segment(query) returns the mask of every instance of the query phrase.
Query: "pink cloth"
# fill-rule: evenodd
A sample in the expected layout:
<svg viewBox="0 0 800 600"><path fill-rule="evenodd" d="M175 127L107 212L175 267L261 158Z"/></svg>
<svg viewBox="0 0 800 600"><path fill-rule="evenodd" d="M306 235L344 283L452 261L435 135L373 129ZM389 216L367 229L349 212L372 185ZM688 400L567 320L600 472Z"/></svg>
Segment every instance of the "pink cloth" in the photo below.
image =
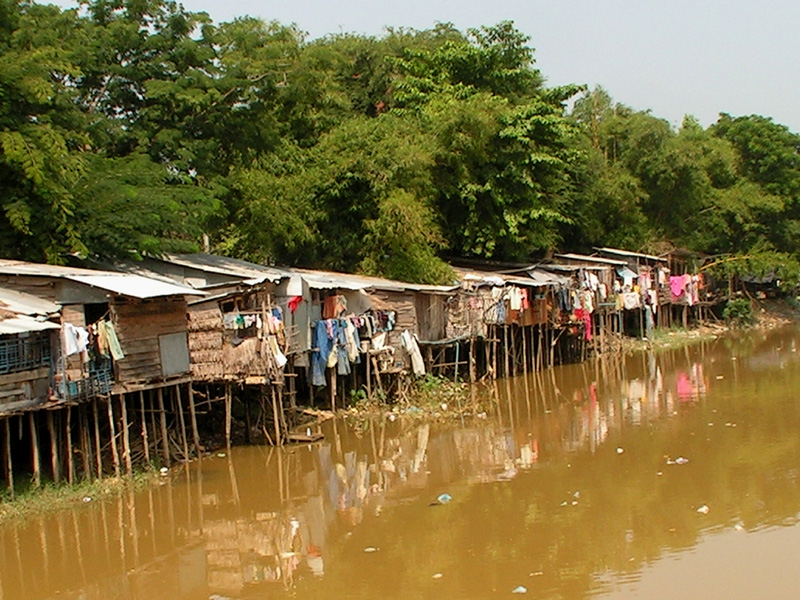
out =
<svg viewBox="0 0 800 600"><path fill-rule="evenodd" d="M673 298L679 298L683 293L686 285L686 281L683 276L670 276L670 287Z"/></svg>

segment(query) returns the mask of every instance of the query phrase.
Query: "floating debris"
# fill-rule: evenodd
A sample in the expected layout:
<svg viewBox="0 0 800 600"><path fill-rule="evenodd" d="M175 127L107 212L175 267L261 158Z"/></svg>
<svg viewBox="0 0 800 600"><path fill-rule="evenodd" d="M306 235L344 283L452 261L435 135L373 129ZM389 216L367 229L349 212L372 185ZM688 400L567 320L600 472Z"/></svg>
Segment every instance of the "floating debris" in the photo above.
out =
<svg viewBox="0 0 800 600"><path fill-rule="evenodd" d="M378 551L379 549L376 547L369 546L369 547L364 548L363 552L364 551L366 553L373 553Z"/></svg>
<svg viewBox="0 0 800 600"><path fill-rule="evenodd" d="M701 514L708 514L710 510L708 506L707 505L703 505L698 508L697 507L697 512Z"/></svg>
<svg viewBox="0 0 800 600"><path fill-rule="evenodd" d="M624 449L620 447L617 447L616 450L617 454L621 454L624 453Z"/></svg>
<svg viewBox="0 0 800 600"><path fill-rule="evenodd" d="M512 591L513 594L524 594L528 591L526 587L520 585L515 588Z"/></svg>
<svg viewBox="0 0 800 600"><path fill-rule="evenodd" d="M436 573L433 575L433 579L441 579L443 576L443 574L441 573Z"/></svg>

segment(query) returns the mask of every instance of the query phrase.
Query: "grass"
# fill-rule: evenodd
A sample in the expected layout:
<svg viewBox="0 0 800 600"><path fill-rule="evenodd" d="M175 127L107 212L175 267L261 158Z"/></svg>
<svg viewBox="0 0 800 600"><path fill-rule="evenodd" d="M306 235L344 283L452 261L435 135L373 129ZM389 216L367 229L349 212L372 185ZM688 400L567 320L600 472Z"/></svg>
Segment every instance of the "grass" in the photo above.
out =
<svg viewBox="0 0 800 600"><path fill-rule="evenodd" d="M0 492L0 523L11 520L24 518L56 511L71 506L93 501L116 497L126 491L143 489L152 483L160 474L156 471L141 471L135 473L130 477L110 477L98 480L84 480L71 485L66 482L57 484L48 482L37 488L30 483L16 490L15 499L11 499L9 490L5 489Z"/></svg>

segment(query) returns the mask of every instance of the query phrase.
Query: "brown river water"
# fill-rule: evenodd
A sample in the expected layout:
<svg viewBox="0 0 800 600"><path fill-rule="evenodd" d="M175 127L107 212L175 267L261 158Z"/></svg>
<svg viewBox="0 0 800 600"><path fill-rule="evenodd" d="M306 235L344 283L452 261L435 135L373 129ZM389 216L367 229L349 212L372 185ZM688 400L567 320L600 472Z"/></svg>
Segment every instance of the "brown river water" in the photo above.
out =
<svg viewBox="0 0 800 600"><path fill-rule="evenodd" d="M427 423L405 416L330 421L324 424L325 442L286 449L242 446L175 469L149 489L106 501L91 501L41 517L0 525L0 600L204 599L469 599L522 597L555 599L700 598L799 598L800 586L800 329L792 327L720 339L686 348L556 368L537 377L512 379L485 390L495 402L495 412L473 422Z"/></svg>

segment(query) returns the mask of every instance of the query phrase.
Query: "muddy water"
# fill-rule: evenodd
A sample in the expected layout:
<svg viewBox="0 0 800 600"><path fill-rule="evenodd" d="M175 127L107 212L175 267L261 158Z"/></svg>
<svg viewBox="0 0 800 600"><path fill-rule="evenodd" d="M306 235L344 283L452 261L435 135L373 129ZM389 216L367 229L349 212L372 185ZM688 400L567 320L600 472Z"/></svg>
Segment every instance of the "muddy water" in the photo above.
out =
<svg viewBox="0 0 800 600"><path fill-rule="evenodd" d="M721 340L692 348L561 368L538 378L506 380L489 390L496 412L470 425L421 424L406 418L340 421L325 424L325 443L282 451L260 447L237 448L176 470L151 489L107 502L88 501L70 510L0 527L0 600L59 598L81 600L131 599L348 598L506 598L524 589L531 598L788 598L800 596L800 525L800 329L785 330Z"/></svg>

